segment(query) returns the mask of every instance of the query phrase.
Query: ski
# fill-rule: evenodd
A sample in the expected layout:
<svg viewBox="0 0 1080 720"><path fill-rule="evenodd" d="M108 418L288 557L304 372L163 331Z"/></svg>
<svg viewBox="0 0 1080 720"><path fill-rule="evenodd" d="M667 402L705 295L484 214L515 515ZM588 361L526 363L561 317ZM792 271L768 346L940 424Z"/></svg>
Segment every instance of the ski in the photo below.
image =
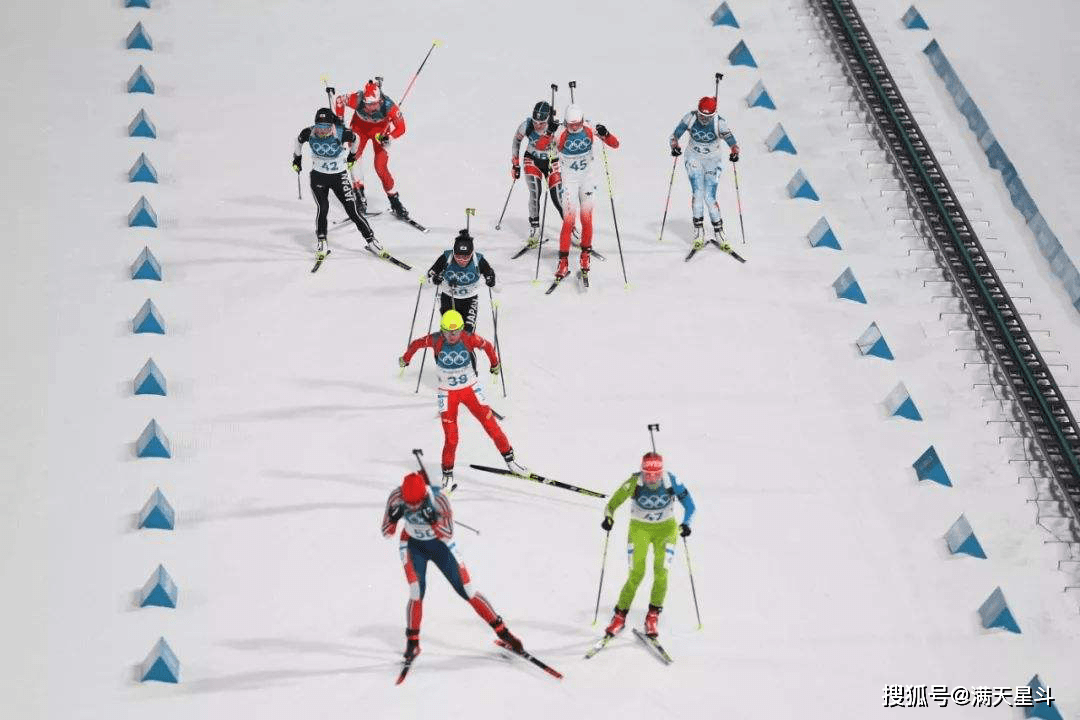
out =
<svg viewBox="0 0 1080 720"><path fill-rule="evenodd" d="M414 220L410 217L404 217L391 213L392 217L413 227L423 233L427 233L428 229L423 225Z"/></svg>
<svg viewBox="0 0 1080 720"><path fill-rule="evenodd" d="M526 243L524 247L523 247L512 255L510 259L516 259L522 256L528 252L536 248L537 244ZM541 245L549 241L546 237L539 244Z"/></svg>
<svg viewBox="0 0 1080 720"><path fill-rule="evenodd" d="M632 628L635 635L651 650L656 654L658 658L666 664L671 664L673 660L656 639L646 635L636 628Z"/></svg>
<svg viewBox="0 0 1080 720"><path fill-rule="evenodd" d="M550 295L568 274L559 278L558 275L555 280L551 284L544 294Z"/></svg>
<svg viewBox="0 0 1080 720"><path fill-rule="evenodd" d="M695 247L690 250L690 251L683 261L689 262L701 248Z"/></svg>
<svg viewBox="0 0 1080 720"><path fill-rule="evenodd" d="M398 685L402 684L411 668L411 666L417 655L410 657L403 660L401 669L395 684Z"/></svg>
<svg viewBox="0 0 1080 720"><path fill-rule="evenodd" d="M334 226L339 226L344 225L351 222L350 217L345 217L345 218L338 220L333 221L332 224ZM373 212L365 212L361 213L365 218L378 216L382 214L382 211L375 211Z"/></svg>
<svg viewBox="0 0 1080 720"><path fill-rule="evenodd" d="M567 483L545 477L531 472L527 475L516 473L508 469L498 468L474 464L470 464L471 468L491 473L511 476L568 490L593 497L606 498L606 494L580 487Z"/></svg>
<svg viewBox="0 0 1080 720"><path fill-rule="evenodd" d="M367 250L377 257L381 259L385 260L406 270L412 270L411 266L398 259L385 250L381 253L377 252L371 248L370 243L364 247Z"/></svg>
<svg viewBox="0 0 1080 720"><path fill-rule="evenodd" d="M588 270L577 270L577 276L584 290L588 290L589 287Z"/></svg>
<svg viewBox="0 0 1080 720"><path fill-rule="evenodd" d="M613 635L606 634L598 641L585 653L584 658L589 659L593 657L606 647L609 642L614 639Z"/></svg>
<svg viewBox="0 0 1080 720"><path fill-rule="evenodd" d="M745 263L747 261L744 258L732 249L725 250L715 239L709 241L708 244L712 244L716 246L718 250L725 253L729 255L733 258L741 263Z"/></svg>
<svg viewBox="0 0 1080 720"><path fill-rule="evenodd" d="M590 254L595 257L602 261L606 261L608 259L603 254L597 251L594 247L590 249ZM580 243L572 240L571 244L574 247L580 249L581 247Z"/></svg>
<svg viewBox="0 0 1080 720"><path fill-rule="evenodd" d="M323 263L327 256L331 251L327 249L326 253L320 256L317 255L316 261L311 271L313 273L317 272Z"/></svg>
<svg viewBox="0 0 1080 720"><path fill-rule="evenodd" d="M534 656L525 649L519 651L514 649L499 638L494 641L497 646L509 652L517 655L527 660L554 677L558 679L563 679L563 675L545 663Z"/></svg>

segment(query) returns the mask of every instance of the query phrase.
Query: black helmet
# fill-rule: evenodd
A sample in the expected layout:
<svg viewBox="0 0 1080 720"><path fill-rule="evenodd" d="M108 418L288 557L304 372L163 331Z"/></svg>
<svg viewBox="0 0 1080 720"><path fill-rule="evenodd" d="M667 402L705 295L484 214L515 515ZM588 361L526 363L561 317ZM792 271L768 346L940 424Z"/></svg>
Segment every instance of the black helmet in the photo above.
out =
<svg viewBox="0 0 1080 720"><path fill-rule="evenodd" d="M323 107L317 110L315 117L315 124L337 124L337 117L331 109Z"/></svg>
<svg viewBox="0 0 1080 720"><path fill-rule="evenodd" d="M462 229L454 240L453 251L455 255L471 255L473 252L473 239L467 230Z"/></svg>
<svg viewBox="0 0 1080 720"><path fill-rule="evenodd" d="M534 106L531 118L536 121L543 121L549 119L551 112L551 105L545 101L539 101Z"/></svg>

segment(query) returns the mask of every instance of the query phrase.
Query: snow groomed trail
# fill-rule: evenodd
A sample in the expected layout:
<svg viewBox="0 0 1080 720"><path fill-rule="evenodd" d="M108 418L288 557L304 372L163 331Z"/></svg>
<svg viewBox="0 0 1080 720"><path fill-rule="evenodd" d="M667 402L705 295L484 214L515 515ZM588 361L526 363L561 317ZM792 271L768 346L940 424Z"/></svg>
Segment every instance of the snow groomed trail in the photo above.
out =
<svg viewBox="0 0 1080 720"><path fill-rule="evenodd" d="M1080 625L1056 567L1060 548L1044 544L992 417L933 298L937 290L909 252L923 247L874 161L841 76L803 4L733 4L740 28L710 26L705 4L642 7L556 2L544 14L573 20L574 30L535 27L517 6L474 8L406 2L378 11L334 6L344 41L324 44L296 30L311 26L311 4L235 2L71 9L63 26L45 25L30 6L13 7L4 46L16 86L62 87L70 119L94 134L73 164L68 144L51 143L32 159L29 181L5 189L20 205L13 232L49 241L16 245L14 290L26 312L18 331L9 436L17 452L4 515L5 573L18 589L6 614L4 695L18 717L376 716L673 716L709 708L734 717L865 717L880 714L887 684L1022 685L1038 671L1070 709L1080 701L1065 685ZM499 456L474 422L462 420L455 513L482 533L456 536L476 585L529 648L566 675L560 683L492 647L490 632L438 577L430 576L419 657L404 686L395 687L407 594L395 545L377 530L387 493L412 466L411 447L435 457L442 441L429 371L415 394L416 366L397 376L419 277L372 259L352 228L331 232L332 256L313 276L312 200L296 200L288 149L323 99L320 75L349 90L378 73L399 94L433 37L442 41L403 107L410 129L393 147L391 164L406 206L432 230L426 236L383 215L372 222L380 241L420 271L446 248L472 206L478 245L498 271L499 331L509 391L486 389L520 458L537 472L610 494L648 448L645 424L659 421L658 447L699 505L690 544L704 628L698 629L680 545L660 626L674 665L664 668L627 632L590 661L581 657L601 631L591 625L602 544L602 500L466 470L468 463L499 465ZM597 205L599 262L588 294L533 285L534 259L508 260L527 234L524 187L516 189L501 231L492 230L510 181L508 152L513 129L551 84L575 80L586 116L618 133L622 146L608 155L630 288L624 290L606 196ZM723 71L719 105L743 148L739 179L748 243L741 245L729 164L720 193L729 236L746 265L711 250L685 264L690 235L687 180L679 166L663 245L656 242L671 165L666 136ZM140 62L155 81L153 140L127 137L126 125L145 103L121 88ZM179 658L179 684L137 684L132 671L162 636ZM160 563L179 587L177 608L138 608L132 597ZM600 617L606 618L626 572L620 556L627 520L623 509L612 533ZM158 486L176 510L175 531L135 530L133 516ZM982 630L976 609L1000 585L1023 633ZM970 521L989 558L950 556L942 537L962 512ZM171 459L136 459L131 446L152 417L170 438ZM168 396L133 396L131 379L151 356L168 381ZM167 322L165 335L132 334L130 321L149 295ZM918 480L911 465L933 444L953 486ZM148 243L161 265L164 281L131 281L128 265ZM875 322L896 359L862 356L854 342ZM923 420L889 416L884 400L902 382ZM125 173L144 151L160 177L156 187L136 190ZM128 228L126 214L142 194L157 212L158 228ZM867 303L838 298L831 284L850 267ZM825 217L842 250L812 246L806 236ZM137 53L122 42L140 19L156 46ZM801 170L820 200L789 197L788 182ZM780 122L797 153L770 152L765 142ZM760 80L777 108L750 107L745 99ZM758 66L731 65L727 55L742 40ZM67 50L28 67L44 39ZM640 626L648 588L640 588L629 621ZM17 133L38 128L32 117L4 117ZM62 216L48 204L45 186L68 199ZM541 257L541 281L554 270L554 248ZM477 331L490 336L492 318L484 311ZM542 53L521 49L536 34ZM360 163L374 187L369 153Z"/></svg>

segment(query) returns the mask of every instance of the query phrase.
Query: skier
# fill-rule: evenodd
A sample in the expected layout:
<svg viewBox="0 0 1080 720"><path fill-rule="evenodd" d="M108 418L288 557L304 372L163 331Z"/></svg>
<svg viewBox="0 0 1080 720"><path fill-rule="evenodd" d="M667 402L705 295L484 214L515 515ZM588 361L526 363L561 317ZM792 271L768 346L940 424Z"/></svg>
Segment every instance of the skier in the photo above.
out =
<svg viewBox="0 0 1080 720"><path fill-rule="evenodd" d="M546 177L553 206L562 218L563 217L561 178L557 156L553 159L549 152L559 123L551 106L546 100L535 103L531 116L523 121L516 130L512 144L512 163L511 174L514 179L520 178L522 171L519 161L520 147L523 139L528 139L524 156L524 170L529 193L529 213L530 233L527 247L535 247L539 242L540 209L543 181Z"/></svg>
<svg viewBox="0 0 1080 720"><path fill-rule="evenodd" d="M523 649L520 640L509 631L502 619L483 595L473 590L469 574L453 539L453 514L448 497L437 489L428 485L424 475L416 471L405 476L401 485L389 494L382 523L382 533L385 538L394 535L399 520L405 520L399 539L400 554L410 594L407 604L406 648L404 655L406 661L410 661L420 653L419 634L422 617L422 604L426 589L426 571L429 560L435 564L456 592L472 605L477 614L489 624L500 639L517 653Z"/></svg>
<svg viewBox="0 0 1080 720"><path fill-rule="evenodd" d="M472 353L475 349L483 350L489 359L492 378L497 377L500 371L499 359L493 345L484 338L464 331L464 320L457 310L449 310L441 315L440 332L420 337L412 341L399 361L401 368L408 367L413 355L422 348L431 348L436 364L439 384L437 398L444 434L444 445L442 453L442 485L444 489L452 483L458 437L457 414L459 405L465 405L491 438L511 471L528 476L529 470L516 462L513 449L486 402L482 387L478 383L478 378Z"/></svg>
<svg viewBox="0 0 1080 720"><path fill-rule="evenodd" d="M329 193L332 191L366 241L369 249L381 256L384 252L366 219L356 211L352 187L349 182L348 173L356 158L354 149L357 138L355 134L341 125L331 109L321 107L316 114L314 124L301 130L297 137L293 152L292 169L299 174L302 166L302 147L306 144L310 147L313 167L310 173L310 187L317 206L316 225L317 247L317 258L320 262L329 252L326 241L329 204Z"/></svg>
<svg viewBox="0 0 1080 720"><path fill-rule="evenodd" d="M427 273L427 277L436 286L446 280L448 289L440 293L440 315L452 309L461 313L464 319L464 329L466 333L474 333L478 310L478 288L481 277L489 288L495 285L495 272L481 253L474 253L474 238L463 228L455 239L452 250L444 251L436 260Z"/></svg>
<svg viewBox="0 0 1080 720"><path fill-rule="evenodd" d="M619 148L619 140L601 124L596 125L595 131L585 123L582 111L577 105L572 104L567 107L562 130L557 135L556 143L562 176L563 221L560 237L559 260L555 276L558 281L569 274L568 259L572 233L579 212L581 217L581 245L580 264L583 274L589 271L592 236L593 197L597 188L593 170L593 145L594 135L599 137L608 147Z"/></svg>
<svg viewBox="0 0 1080 720"><path fill-rule="evenodd" d="M669 140L672 157L680 156L683 151L679 144L680 137L688 130L690 135L689 150L683 162L692 188L692 204L695 250L703 247L706 241L703 226L703 206L707 203L716 241L725 252L731 249L723 234L723 222L716 199L716 192L722 167L721 163L720 140L724 140L729 147L729 160L737 163L739 159L739 148L735 137L729 128L724 118L716 114L717 102L716 97L706 96L701 98L695 111L688 112L679 122Z"/></svg>
<svg viewBox="0 0 1080 720"><path fill-rule="evenodd" d="M408 219L408 213L401 202L398 193L394 188L394 180L388 168L388 149L392 139L402 136L406 130L405 121L396 103L381 92L381 82L369 80L361 91L335 97L334 108L337 115L343 120L346 106L355 110L349 125L359 138L358 156L362 155L368 141L372 141L375 156L374 161L375 170L387 195L393 213L399 218ZM354 181L360 212L367 212L367 207L363 179Z"/></svg>
<svg viewBox="0 0 1080 720"><path fill-rule="evenodd" d="M642 456L641 471L630 476L614 493L605 508L605 516L601 526L606 533L613 527L613 514L626 499L633 498L628 536L628 554L630 573L620 592L612 620L604 632L612 637L623 629L629 608L646 571L646 562L649 546L653 547L653 582L648 609L644 624L646 636L656 637L658 620L666 594L669 568L674 557L677 529L682 537L689 537L695 506L688 489L677 480L674 474L663 471L663 457L653 451ZM681 502L684 511L682 523L676 526L674 511L674 500Z"/></svg>

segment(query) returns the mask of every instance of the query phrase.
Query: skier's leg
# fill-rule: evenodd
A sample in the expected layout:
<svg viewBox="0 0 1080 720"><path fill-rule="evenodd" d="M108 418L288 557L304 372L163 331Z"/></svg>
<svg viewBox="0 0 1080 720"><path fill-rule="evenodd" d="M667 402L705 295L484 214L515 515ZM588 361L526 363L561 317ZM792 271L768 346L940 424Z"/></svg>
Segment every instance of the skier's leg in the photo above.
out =
<svg viewBox="0 0 1080 720"><path fill-rule="evenodd" d="M461 401L479 422L493 441L500 453L505 454L511 450L511 446L506 436L502 430L492 412L491 408L486 404L482 389L478 386L473 386L460 391L461 395Z"/></svg>
<svg viewBox="0 0 1080 720"><path fill-rule="evenodd" d="M477 296L463 298L458 298L455 304L455 308L463 316L465 333L474 333L477 320L478 310L478 300ZM474 370L475 368L475 359L474 361Z"/></svg>
<svg viewBox="0 0 1080 720"><path fill-rule="evenodd" d="M330 184L325 182L326 175L312 171L310 174L310 187L312 195L317 207L316 222L316 234L318 239L325 240L327 233L327 220L329 208L329 200Z"/></svg>
<svg viewBox="0 0 1080 720"><path fill-rule="evenodd" d="M548 184L551 201L561 218L564 214L562 199L562 192L561 173L559 169L558 161L556 160L551 165L551 169L548 178Z"/></svg>
<svg viewBox="0 0 1080 720"><path fill-rule="evenodd" d="M377 174L387 195L394 195L394 180L388 168L388 162L389 154L385 147L377 141L373 141L374 157L374 165Z"/></svg>
<svg viewBox="0 0 1080 720"><path fill-rule="evenodd" d="M540 205L542 189L542 174L529 154L525 154L523 168L523 172L529 192L529 216L530 220L534 218L539 219L540 213Z"/></svg>
<svg viewBox="0 0 1080 720"><path fill-rule="evenodd" d="M449 310L454 308L454 304L452 296L444 292L440 292L440 308L439 312L440 316Z"/></svg>
<svg viewBox="0 0 1080 720"><path fill-rule="evenodd" d="M357 193L358 200L363 197L364 187L363 169L360 160L370 138L368 135L358 130L354 126L353 130L357 137L357 142L355 152L357 161L352 172L354 189ZM362 213L366 208L362 207L360 209Z"/></svg>
<svg viewBox="0 0 1080 720"><path fill-rule="evenodd" d="M444 445L442 455L442 465L443 471L454 467L458 438L457 415L460 391L440 391L438 396L439 400L441 420L444 433Z"/></svg>
<svg viewBox="0 0 1080 720"><path fill-rule="evenodd" d="M704 196L712 224L715 225L721 222L721 216L716 197L721 171L721 166L719 162L716 162L709 167L705 168L704 177Z"/></svg>
<svg viewBox="0 0 1080 720"><path fill-rule="evenodd" d="M411 538L400 541L399 550L410 592L410 597L407 604L407 627L413 630L419 631L422 618L422 602L426 587L426 570L428 558L421 544Z"/></svg>
<svg viewBox="0 0 1080 720"><path fill-rule="evenodd" d="M589 270L589 251L591 250L593 229L593 215L594 205L593 201L596 191L596 185L594 184L585 189L580 208L582 232L581 235L581 254L580 261L582 269Z"/></svg>
<svg viewBox="0 0 1080 720"><path fill-rule="evenodd" d="M619 595L616 608L624 610L629 609L638 588L644 576L646 568L646 560L649 544L649 538L645 528L647 523L631 519L628 537L627 556L630 569L628 577Z"/></svg>
<svg viewBox="0 0 1080 720"><path fill-rule="evenodd" d="M685 159L685 167L692 190L692 214L693 218L698 219L703 218L704 210L704 201L705 183L704 170L700 160L694 157L691 153L687 153Z"/></svg>
<svg viewBox="0 0 1080 720"><path fill-rule="evenodd" d="M653 548L653 572L654 578L650 598L650 604L656 606L662 606L666 595L669 571L674 557L676 545L677 529L676 521L672 518L665 522L655 525L652 529L651 543Z"/></svg>
<svg viewBox="0 0 1080 720"><path fill-rule="evenodd" d="M345 210L349 218L355 225L367 242L375 237L369 223L357 210L356 195L352 186L347 172L340 172L338 176L338 181L331 186L332 191Z"/></svg>

